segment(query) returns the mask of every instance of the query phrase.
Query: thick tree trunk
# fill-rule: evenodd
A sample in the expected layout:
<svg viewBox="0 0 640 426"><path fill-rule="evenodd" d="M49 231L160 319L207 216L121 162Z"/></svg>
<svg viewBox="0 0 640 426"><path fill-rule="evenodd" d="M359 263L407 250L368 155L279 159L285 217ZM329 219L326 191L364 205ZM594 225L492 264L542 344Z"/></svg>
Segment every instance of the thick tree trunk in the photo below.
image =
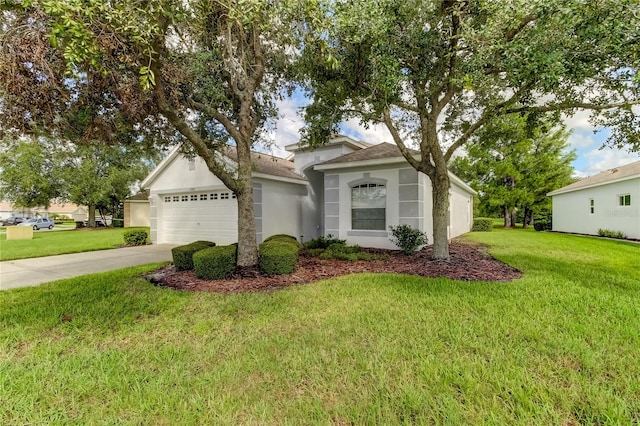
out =
<svg viewBox="0 0 640 426"><path fill-rule="evenodd" d="M532 218L532 211L528 208L525 207L523 218L523 229L529 228L528 227L530 224L531 226Z"/></svg>
<svg viewBox="0 0 640 426"><path fill-rule="evenodd" d="M436 171L436 175L435 179L431 179L432 183L433 219L433 259L449 260L449 243L448 239L449 213L449 197L450 181L446 169L443 174Z"/></svg>
<svg viewBox="0 0 640 426"><path fill-rule="evenodd" d="M503 224L504 228L512 227L511 226L511 218L508 206L504 205L503 208Z"/></svg>
<svg viewBox="0 0 640 426"><path fill-rule="evenodd" d="M96 215L96 206L92 204L88 204L88 227L93 228L96 226L96 219L95 221Z"/></svg>
<svg viewBox="0 0 640 426"><path fill-rule="evenodd" d="M258 262L258 252L256 236L256 231L255 212L253 198L252 171L250 154L250 144L244 144L237 140L238 170L238 189L236 192L238 207L238 242L237 265L241 267L255 266Z"/></svg>

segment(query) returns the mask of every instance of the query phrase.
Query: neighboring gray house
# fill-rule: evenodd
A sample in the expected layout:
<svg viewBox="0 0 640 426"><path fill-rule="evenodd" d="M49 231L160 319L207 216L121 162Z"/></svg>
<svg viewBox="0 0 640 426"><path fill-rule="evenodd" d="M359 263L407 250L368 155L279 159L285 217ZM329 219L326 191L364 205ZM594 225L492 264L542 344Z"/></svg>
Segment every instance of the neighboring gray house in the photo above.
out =
<svg viewBox="0 0 640 426"><path fill-rule="evenodd" d="M297 144L286 146L287 150L294 153L293 161L253 152L254 168L253 179L257 234L258 242L273 234L286 233L307 240L329 234L365 247L396 248L389 240L389 225L408 224L426 232L432 243L432 216L431 185L427 176L416 172L406 161L395 145L385 143L376 145L360 142L344 136L337 136L325 145L312 150L301 149ZM186 243L198 240L211 240L221 245L237 242L237 206L234 195L208 169L201 158L189 159L180 154L177 148L142 182L143 188L149 189L151 238L154 243ZM449 238L469 232L473 219L473 189L451 174ZM227 158L232 163L233 152Z"/></svg>
<svg viewBox="0 0 640 426"><path fill-rule="evenodd" d="M552 198L553 210L553 231L597 235L599 229L623 232L629 238L640 239L640 161L614 168L584 179L549 193Z"/></svg>

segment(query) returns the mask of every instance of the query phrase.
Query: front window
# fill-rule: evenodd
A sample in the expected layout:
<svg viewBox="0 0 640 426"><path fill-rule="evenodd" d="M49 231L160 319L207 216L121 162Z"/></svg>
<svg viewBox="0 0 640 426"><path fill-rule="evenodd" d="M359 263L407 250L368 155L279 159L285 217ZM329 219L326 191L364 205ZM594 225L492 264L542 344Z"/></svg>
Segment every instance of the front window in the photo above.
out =
<svg viewBox="0 0 640 426"><path fill-rule="evenodd" d="M619 198L619 205L622 206L630 206L631 204L631 198L630 194L626 194L624 195L620 195Z"/></svg>
<svg viewBox="0 0 640 426"><path fill-rule="evenodd" d="M386 188L384 184L366 183L358 185L352 187L352 229L365 230L386 230Z"/></svg>

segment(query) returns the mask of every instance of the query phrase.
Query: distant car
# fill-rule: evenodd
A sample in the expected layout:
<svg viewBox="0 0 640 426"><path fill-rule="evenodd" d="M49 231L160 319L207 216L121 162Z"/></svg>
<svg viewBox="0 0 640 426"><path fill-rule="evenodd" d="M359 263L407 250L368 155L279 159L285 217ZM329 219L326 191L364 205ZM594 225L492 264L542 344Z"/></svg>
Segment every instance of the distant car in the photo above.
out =
<svg viewBox="0 0 640 426"><path fill-rule="evenodd" d="M8 217L8 218L0 220L0 223L4 226L16 225L25 221L26 219L22 217Z"/></svg>
<svg viewBox="0 0 640 426"><path fill-rule="evenodd" d="M38 230L44 228L53 229L54 225L53 219L45 218L34 218L25 221L17 225L20 226L31 226L34 230Z"/></svg>

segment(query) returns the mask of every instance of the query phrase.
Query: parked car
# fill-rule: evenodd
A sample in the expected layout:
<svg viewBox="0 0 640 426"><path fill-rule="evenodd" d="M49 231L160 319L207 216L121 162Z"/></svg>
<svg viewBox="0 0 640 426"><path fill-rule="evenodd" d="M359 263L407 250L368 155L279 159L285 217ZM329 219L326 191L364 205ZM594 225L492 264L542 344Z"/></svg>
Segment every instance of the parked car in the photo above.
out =
<svg viewBox="0 0 640 426"><path fill-rule="evenodd" d="M25 221L26 219L22 217L12 217L14 216L4 219L0 220L0 225L5 226L16 225Z"/></svg>
<svg viewBox="0 0 640 426"><path fill-rule="evenodd" d="M34 218L25 221L17 225L20 226L31 226L34 230L38 230L44 228L52 229L55 226L53 220L46 218Z"/></svg>

